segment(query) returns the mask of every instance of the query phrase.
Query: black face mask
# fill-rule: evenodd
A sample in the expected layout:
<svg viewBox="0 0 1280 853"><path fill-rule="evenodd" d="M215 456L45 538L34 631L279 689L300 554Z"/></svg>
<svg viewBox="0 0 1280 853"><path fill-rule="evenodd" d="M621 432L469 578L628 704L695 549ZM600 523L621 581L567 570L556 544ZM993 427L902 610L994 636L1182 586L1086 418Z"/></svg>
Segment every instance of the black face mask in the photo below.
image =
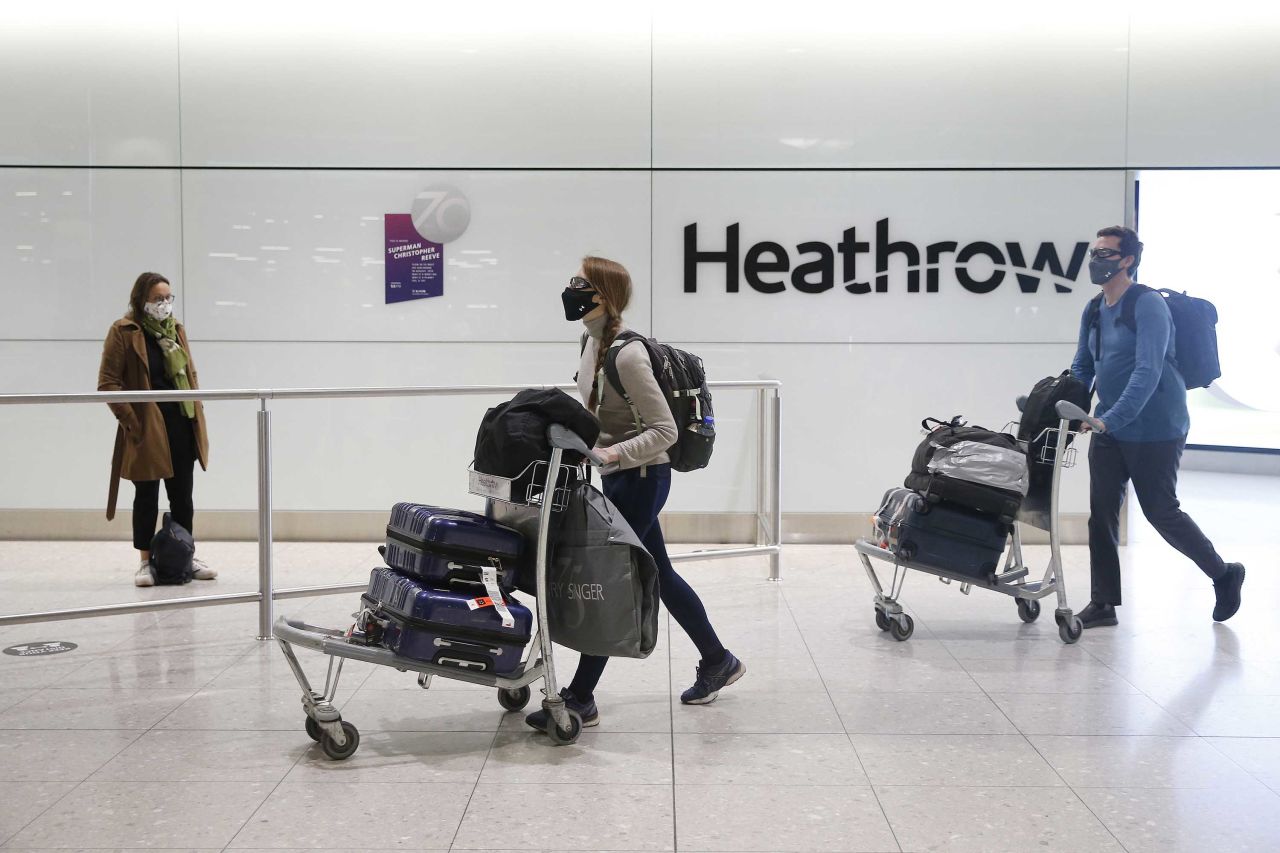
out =
<svg viewBox="0 0 1280 853"><path fill-rule="evenodd" d="M1099 259L1095 258L1088 263L1091 281L1096 285L1106 285L1120 270L1121 259Z"/></svg>
<svg viewBox="0 0 1280 853"><path fill-rule="evenodd" d="M592 300L596 295L595 291L566 288L562 293L562 299L566 321L576 321L580 320L598 305Z"/></svg>

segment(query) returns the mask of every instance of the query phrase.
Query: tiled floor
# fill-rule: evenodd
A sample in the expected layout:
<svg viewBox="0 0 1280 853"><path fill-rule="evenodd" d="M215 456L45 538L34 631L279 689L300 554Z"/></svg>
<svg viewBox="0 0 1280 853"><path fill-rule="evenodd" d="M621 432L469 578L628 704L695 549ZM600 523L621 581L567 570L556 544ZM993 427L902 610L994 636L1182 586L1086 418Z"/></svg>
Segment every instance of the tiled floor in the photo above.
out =
<svg viewBox="0 0 1280 853"><path fill-rule="evenodd" d="M725 642L749 664L749 675L708 707L682 707L677 694L692 681L697 654L677 626L667 627L651 659L612 661L598 696L603 722L571 747L555 748L500 709L492 692L448 681L423 692L410 674L348 665L337 701L363 736L357 755L343 763L329 762L303 732L298 689L276 645L256 642L253 606L222 607L0 628L0 647L44 639L76 642L75 652L34 659L0 656L0 844L5 849L707 851L1103 851L1215 853L1280 850L1280 525L1280 481L1188 473L1183 500L1228 557L1248 564L1245 607L1228 625L1212 624L1210 585L1139 522L1125 554L1126 600L1120 628L1091 631L1074 647L1059 642L1049 608L1035 625L1018 622L1011 600L979 591L968 597L923 575L910 577L902 599L917 622L914 638L898 644L873 626L870 588L850 547L788 546L784 584L768 584L762 560L687 565ZM120 545L0 543L0 587L7 612L254 588L254 544L207 543L203 555L223 570L222 579L178 589L134 590L128 554ZM276 551L282 586L358 579L378 560L370 545L283 545ZM354 602L346 595L285 602L279 608L315 623L342 625ZM1087 600L1087 551L1067 548L1069 588L1077 608ZM323 673L323 658L303 652L308 671ZM1048 549L1030 548L1034 566Z"/></svg>

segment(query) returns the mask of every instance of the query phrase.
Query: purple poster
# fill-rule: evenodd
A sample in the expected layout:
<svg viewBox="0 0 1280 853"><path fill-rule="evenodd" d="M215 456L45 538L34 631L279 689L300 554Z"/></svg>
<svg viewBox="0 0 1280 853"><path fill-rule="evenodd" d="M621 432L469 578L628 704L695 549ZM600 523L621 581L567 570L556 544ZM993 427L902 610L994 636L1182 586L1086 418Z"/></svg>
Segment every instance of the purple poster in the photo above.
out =
<svg viewBox="0 0 1280 853"><path fill-rule="evenodd" d="M443 245L428 241L420 235L414 227L411 214L384 214L386 254L385 261L385 300L387 304L443 295Z"/></svg>

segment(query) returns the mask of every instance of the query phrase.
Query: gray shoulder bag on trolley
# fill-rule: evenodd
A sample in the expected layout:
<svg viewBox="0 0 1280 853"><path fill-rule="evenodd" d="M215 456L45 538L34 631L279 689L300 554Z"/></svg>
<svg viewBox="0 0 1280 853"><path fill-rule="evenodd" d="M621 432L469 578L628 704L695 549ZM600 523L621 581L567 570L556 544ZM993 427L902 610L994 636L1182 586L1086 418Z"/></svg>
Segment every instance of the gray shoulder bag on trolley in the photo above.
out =
<svg viewBox="0 0 1280 853"><path fill-rule="evenodd" d="M556 643L589 655L645 658L653 651L657 639L658 587L656 563L618 510L596 487L580 481L570 492L568 503L554 535L548 570L548 619L551 637Z"/></svg>

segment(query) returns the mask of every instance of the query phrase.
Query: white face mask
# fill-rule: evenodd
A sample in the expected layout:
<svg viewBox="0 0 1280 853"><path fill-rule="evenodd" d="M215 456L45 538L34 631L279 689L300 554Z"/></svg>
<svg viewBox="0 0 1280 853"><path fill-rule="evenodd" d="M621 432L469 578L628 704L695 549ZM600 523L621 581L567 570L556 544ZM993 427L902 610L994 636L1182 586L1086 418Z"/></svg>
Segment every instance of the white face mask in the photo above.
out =
<svg viewBox="0 0 1280 853"><path fill-rule="evenodd" d="M147 315L157 320L162 322L172 316L173 310L173 301L164 301L162 302L148 302L144 304L144 310Z"/></svg>

